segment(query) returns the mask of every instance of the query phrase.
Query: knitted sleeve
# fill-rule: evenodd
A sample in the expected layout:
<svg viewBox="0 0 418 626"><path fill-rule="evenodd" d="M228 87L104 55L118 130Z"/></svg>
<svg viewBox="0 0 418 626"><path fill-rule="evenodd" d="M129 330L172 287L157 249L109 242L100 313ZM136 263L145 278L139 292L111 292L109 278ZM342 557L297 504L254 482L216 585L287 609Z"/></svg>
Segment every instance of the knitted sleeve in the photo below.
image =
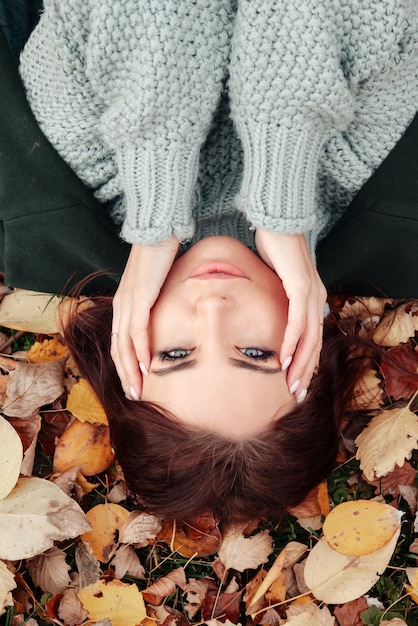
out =
<svg viewBox="0 0 418 626"><path fill-rule="evenodd" d="M101 130L106 141L115 152L126 206L126 217L121 234L130 243L154 243L175 233L182 241L192 236L194 227L191 216L191 207L196 188L200 148L207 134L212 116L218 102L227 69L232 19L229 0L153 0L138 2L131 0L107 0L92 4L91 27L87 50L87 71L92 85L105 104L101 119Z"/></svg>
<svg viewBox="0 0 418 626"><path fill-rule="evenodd" d="M355 101L343 72L341 61L344 21L343 14L335 14L336 3L332 0L240 0L232 41L230 76L231 112L244 150L244 173L237 204L254 226L282 232L304 233L318 226L315 211L315 189L319 156L326 140L334 133L347 127L355 112Z"/></svg>

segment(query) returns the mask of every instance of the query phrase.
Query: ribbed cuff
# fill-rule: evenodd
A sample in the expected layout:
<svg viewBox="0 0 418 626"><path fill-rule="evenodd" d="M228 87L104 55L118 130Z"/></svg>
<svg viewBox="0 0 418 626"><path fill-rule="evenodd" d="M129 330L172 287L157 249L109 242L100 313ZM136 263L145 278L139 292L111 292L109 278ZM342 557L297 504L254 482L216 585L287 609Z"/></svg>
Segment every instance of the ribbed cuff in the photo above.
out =
<svg viewBox="0 0 418 626"><path fill-rule="evenodd" d="M126 217L120 234L128 243L151 244L167 239L173 233L182 241L192 238L194 227L191 212L196 186L199 163L199 147L182 146L176 147L153 146L149 147L125 145L120 148L118 155L118 164L126 210Z"/></svg>
<svg viewBox="0 0 418 626"><path fill-rule="evenodd" d="M242 123L237 121L237 129L243 145L244 153L244 170L240 191L235 200L237 208L244 212L253 227L281 232L304 233L316 227L315 207L315 191L319 154L326 137L313 129L292 127L291 123L278 125L249 122Z"/></svg>

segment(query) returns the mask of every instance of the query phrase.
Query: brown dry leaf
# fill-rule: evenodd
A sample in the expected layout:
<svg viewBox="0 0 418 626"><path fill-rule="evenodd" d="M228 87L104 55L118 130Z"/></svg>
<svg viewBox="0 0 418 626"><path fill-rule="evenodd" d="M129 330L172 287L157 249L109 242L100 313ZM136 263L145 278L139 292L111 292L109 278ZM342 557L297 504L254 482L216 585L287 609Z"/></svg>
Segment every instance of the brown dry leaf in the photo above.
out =
<svg viewBox="0 0 418 626"><path fill-rule="evenodd" d="M118 504L104 503L95 506L87 511L86 516L91 525L91 530L80 536L84 541L89 542L96 558L100 561L104 563L108 562L116 545L115 537L118 530L129 516L129 512Z"/></svg>
<svg viewBox="0 0 418 626"><path fill-rule="evenodd" d="M3 614L4 610L7 606L13 606L13 599L11 591L17 587L13 573L9 570L4 562L0 561L0 616Z"/></svg>
<svg viewBox="0 0 418 626"><path fill-rule="evenodd" d="M340 626L364 626L364 623L361 618L361 613L369 608L364 596L339 606L335 607L334 614Z"/></svg>
<svg viewBox="0 0 418 626"><path fill-rule="evenodd" d="M40 587L44 593L61 594L71 585L71 579L69 575L70 566L66 562L66 553L62 550L54 546L42 554L32 559L28 564L29 573L35 585Z"/></svg>
<svg viewBox="0 0 418 626"><path fill-rule="evenodd" d="M88 615L86 610L83 609L81 602L75 589L71 588L65 590L58 606L58 618L67 626L77 626L82 623L84 623Z"/></svg>
<svg viewBox="0 0 418 626"><path fill-rule="evenodd" d="M202 603L201 615L201 619L206 623L208 619L215 618L225 619L235 624L238 622L240 615L240 608L242 595L242 591L231 593L220 593L216 584L212 579L202 579L207 581L208 588L207 593Z"/></svg>
<svg viewBox="0 0 418 626"><path fill-rule="evenodd" d="M388 314L386 314L376 328L373 334L373 341L379 345L390 347L396 346L402 343L406 343L409 339L414 337L415 333L418 329L418 300L411 300L399 306Z"/></svg>
<svg viewBox="0 0 418 626"><path fill-rule="evenodd" d="M12 417L27 417L37 412L40 407L51 403L64 393L64 388L63 380L64 374L64 362L62 360L43 363L30 363L18 362L14 371L9 374L9 381L7 387L6 401L3 407L3 413Z"/></svg>
<svg viewBox="0 0 418 626"><path fill-rule="evenodd" d="M10 418L10 424L14 427L20 438L23 444L24 454L20 472L24 476L31 476L33 468L37 443L38 433L40 432L41 424L41 415L35 414L28 418Z"/></svg>
<svg viewBox="0 0 418 626"><path fill-rule="evenodd" d="M125 543L134 544L136 548L144 547L154 540L162 528L162 525L160 519L153 515L134 510L129 515L129 516L123 525L119 530L119 543Z"/></svg>
<svg viewBox="0 0 418 626"><path fill-rule="evenodd" d="M208 586L206 581L193 578L189 580L184 589L183 598L183 602L184 608L187 613L189 620L192 620L199 611L206 596Z"/></svg>
<svg viewBox="0 0 418 626"><path fill-rule="evenodd" d="M115 569L115 578L120 580L127 574L138 579L145 579L145 570L138 557L135 551L131 546L123 545L118 548L110 564Z"/></svg>
<svg viewBox="0 0 418 626"><path fill-rule="evenodd" d="M101 571L100 562L96 558L89 543L79 540L77 543L75 553L75 558L78 574L79 572L79 587L81 588L86 587L98 581L101 575Z"/></svg>
<svg viewBox="0 0 418 626"><path fill-rule="evenodd" d="M242 572L247 569L255 569L260 565L267 562L269 555L273 552L272 539L267 530L258 533L250 537L245 537L242 532L245 527L245 523L230 524L223 533L223 540L218 552L219 557L227 570L232 569Z"/></svg>
<svg viewBox="0 0 418 626"><path fill-rule="evenodd" d="M408 505L411 511L411 513L416 514L418 507L418 488L406 485L399 485L399 491L400 495L404 498Z"/></svg>
<svg viewBox="0 0 418 626"><path fill-rule="evenodd" d="M359 380L355 384L351 400L348 406L348 410L353 411L368 410L379 409L384 400L383 395L383 391L381 387L381 381L374 369L368 369Z"/></svg>
<svg viewBox="0 0 418 626"><path fill-rule="evenodd" d="M172 550L177 552L186 558L190 558L194 556L205 556L213 554L217 552L222 540L222 537L216 522L213 517L208 515L200 517L190 521L181 523L170 520L163 520L161 532L156 536L156 542L163 542L169 544Z"/></svg>
<svg viewBox="0 0 418 626"><path fill-rule="evenodd" d="M407 592L413 601L418 605L418 568L414 568L410 567L411 568L406 568L407 578L408 576L409 585L405 584L405 588Z"/></svg>
<svg viewBox="0 0 418 626"><path fill-rule="evenodd" d="M38 436L38 440L44 454L53 457L57 440L62 434L72 419L73 419L69 412L58 410L53 412L46 411L41 413L42 421L42 427Z"/></svg>
<svg viewBox="0 0 418 626"><path fill-rule="evenodd" d="M394 498L398 498L400 494L400 487L403 486L412 485L416 478L416 471L408 461L405 461L402 467L395 465L394 469L386 475L375 480L367 481L369 484L375 486L375 495L390 495Z"/></svg>
<svg viewBox="0 0 418 626"><path fill-rule="evenodd" d="M386 410L376 416L356 439L355 442L358 447L356 457L360 462L360 466L366 477L370 481L383 476L393 470L396 464L402 466L405 460L410 458L413 450L418 447L418 416L410 410L410 404L405 407Z"/></svg>
<svg viewBox="0 0 418 626"><path fill-rule="evenodd" d="M96 622L108 618L113 626L138 626L142 620L147 617L145 606L142 595L135 584L129 585L116 580L107 583L100 581L80 590L78 594L84 608L88 613L90 619Z"/></svg>
<svg viewBox="0 0 418 626"><path fill-rule="evenodd" d="M60 332L60 327L58 323L58 311L63 299L61 296L40 292L31 291L23 289L15 289L12 293L3 298L0 304L0 325L8 328L41 334L50 335L56 334Z"/></svg>
<svg viewBox="0 0 418 626"><path fill-rule="evenodd" d="M319 502L318 495L318 487L316 487L310 491L303 502L296 506L289 509L289 513L290 513L298 519L300 518L313 517L321 514L321 506Z"/></svg>
<svg viewBox="0 0 418 626"><path fill-rule="evenodd" d="M353 318L361 320L374 316L380 317L383 315L386 305L392 304L393 300L387 298L367 297L360 298L350 298L346 300L340 312L340 319L351 319Z"/></svg>
<svg viewBox="0 0 418 626"><path fill-rule="evenodd" d="M355 557L343 555L330 548L325 538L321 538L309 554L306 560L304 572L305 581L314 597L328 604L343 604L364 595L377 581L386 568L396 547L397 542L400 532L400 528L390 540L381 548L367 555Z"/></svg>
<svg viewBox="0 0 418 626"><path fill-rule="evenodd" d="M276 558L272 566L260 584L257 590L252 595L251 602L247 607L247 615L254 612L256 603L262 598L267 591L282 573L284 569L291 567L298 561L308 549L306 545L299 542L290 541Z"/></svg>
<svg viewBox="0 0 418 626"><path fill-rule="evenodd" d="M80 471L83 476L92 476L105 470L114 462L114 453L110 442L109 427L103 424L92 424L88 422L80 422L77 418L69 425L59 439L55 447L54 462L54 472L63 472L76 466L82 466Z"/></svg>
<svg viewBox="0 0 418 626"><path fill-rule="evenodd" d="M402 369L398 369L392 362L383 361L381 365L381 369L384 379L384 385L387 395L391 397L395 401L400 399L409 400L418 389L418 352L410 340L407 344L400 345L388 350L387 354Z"/></svg>
<svg viewBox="0 0 418 626"><path fill-rule="evenodd" d="M327 607L321 608L314 603L310 601L299 604L293 603L286 612L288 620L285 624L289 624L304 626L335 626L335 620Z"/></svg>
<svg viewBox="0 0 418 626"><path fill-rule="evenodd" d="M23 458L23 448L21 440L19 436L11 424L4 418L0 415L0 439L2 443L0 454L0 474L1 478L0 485L0 500L6 497L14 487L18 479Z"/></svg>
<svg viewBox="0 0 418 626"><path fill-rule="evenodd" d="M394 618L388 621L384 620L380 622L380 626L408 626L408 624L402 619L398 618Z"/></svg>
<svg viewBox="0 0 418 626"><path fill-rule="evenodd" d="M155 582L149 586L142 592L144 600L154 605L160 605L167 596L169 596L175 592L177 586L184 590L186 586L186 576L183 568L179 567L171 571L166 575L161 577Z"/></svg>
<svg viewBox="0 0 418 626"><path fill-rule="evenodd" d="M68 411L82 422L99 423L108 425L108 420L103 408L88 382L82 377L78 382L73 385L68 396L66 407Z"/></svg>
<svg viewBox="0 0 418 626"><path fill-rule="evenodd" d="M362 500L344 502L336 506L326 518L323 527L323 534L330 547L341 554L349 556L362 556L372 553L384 546L400 528L402 513L397 509L383 502Z"/></svg>
<svg viewBox="0 0 418 626"><path fill-rule="evenodd" d="M66 495L55 485L49 481L35 477L19 479L15 487L7 497L0 502L0 524L2 531L0 535L0 558L11 560L17 560L33 557L50 548L55 541L60 541L75 537L89 529L90 525L78 504Z"/></svg>
<svg viewBox="0 0 418 626"><path fill-rule="evenodd" d="M27 358L28 362L37 363L58 360L65 358L68 354L68 348L61 343L57 338L51 338L49 339L45 339L41 342L35 342L30 348L27 353Z"/></svg>

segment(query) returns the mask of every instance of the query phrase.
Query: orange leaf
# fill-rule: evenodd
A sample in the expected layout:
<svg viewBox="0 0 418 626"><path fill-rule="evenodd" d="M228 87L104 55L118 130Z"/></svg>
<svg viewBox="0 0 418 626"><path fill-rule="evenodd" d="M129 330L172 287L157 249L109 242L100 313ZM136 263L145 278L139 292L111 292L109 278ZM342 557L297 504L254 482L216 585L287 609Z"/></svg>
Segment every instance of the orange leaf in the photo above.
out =
<svg viewBox="0 0 418 626"><path fill-rule="evenodd" d="M67 409L82 422L108 424L107 417L102 406L87 381L82 378L71 388L67 402Z"/></svg>
<svg viewBox="0 0 418 626"><path fill-rule="evenodd" d="M164 520L162 528L156 538L156 542L161 542L168 543L173 551L175 551L189 559L192 555L203 556L215 553L218 549L222 541L222 537L215 520L212 516L202 516L192 521L177 523L170 520Z"/></svg>
<svg viewBox="0 0 418 626"><path fill-rule="evenodd" d="M46 339L42 342L36 342L32 345L27 354L27 358L29 362L37 362L35 363L58 360L68 355L68 348L65 346L55 338L51 339Z"/></svg>
<svg viewBox="0 0 418 626"><path fill-rule="evenodd" d="M55 449L54 460L54 472L62 472L76 466L82 466L80 470L84 476L91 476L101 472L107 469L114 459L114 453L111 446L108 426L101 424L92 424L75 419L66 429L59 439Z"/></svg>
<svg viewBox="0 0 418 626"><path fill-rule="evenodd" d="M111 557L112 550L116 546L115 539L116 532L125 521L129 515L129 511L117 504L106 503L95 506L85 514L93 529L85 533L81 537L84 541L89 542L96 558L102 562L108 562Z"/></svg>

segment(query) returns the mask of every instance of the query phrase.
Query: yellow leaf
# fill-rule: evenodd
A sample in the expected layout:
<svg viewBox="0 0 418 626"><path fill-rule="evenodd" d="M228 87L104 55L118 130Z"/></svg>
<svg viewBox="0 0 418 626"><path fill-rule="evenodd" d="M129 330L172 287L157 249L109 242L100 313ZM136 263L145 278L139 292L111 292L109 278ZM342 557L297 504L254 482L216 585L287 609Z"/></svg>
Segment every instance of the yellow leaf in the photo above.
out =
<svg viewBox="0 0 418 626"><path fill-rule="evenodd" d="M94 621L100 621L107 618L113 626L136 626L142 622L147 616L142 594L134 584L130 585L116 580L106 583L101 580L80 590L78 594L84 608L88 613L90 619Z"/></svg>
<svg viewBox="0 0 418 626"><path fill-rule="evenodd" d="M0 485L0 500L7 496L13 488L18 480L21 466L23 459L23 447L19 436L16 431L5 418L0 416L0 440L2 444L0 450L0 474L1 478Z"/></svg>
<svg viewBox="0 0 418 626"><path fill-rule="evenodd" d="M339 553L331 548L324 537L319 540L306 559L304 574L306 584L314 596L327 604L343 604L359 597L367 592L377 581L386 568L393 554L400 532L400 527L390 541L378 550L363 556L347 556Z"/></svg>
<svg viewBox="0 0 418 626"><path fill-rule="evenodd" d="M89 542L93 551L95 557L100 561L105 563L108 562L112 555L112 551L115 546L115 533L119 529L129 516L129 511L119 505L110 503L100 504L95 506L85 514L92 527L91 531L84 533L81 538L85 541Z"/></svg>
<svg viewBox="0 0 418 626"><path fill-rule="evenodd" d="M330 512L330 506L328 490L327 481L325 480L318 485L318 502L320 506L322 515L327 516Z"/></svg>
<svg viewBox="0 0 418 626"><path fill-rule="evenodd" d="M418 447L418 416L409 409L410 404L402 409L397 408L384 411L372 419L369 424L356 439L357 450L356 457L360 462L360 466L368 480L372 481L387 474L394 469L396 464L402 467L405 460L410 458L413 450Z"/></svg>
<svg viewBox="0 0 418 626"><path fill-rule="evenodd" d="M108 424L107 417L102 406L88 383L85 379L80 379L71 389L68 397L66 409L74 416L77 417L80 421L94 423Z"/></svg>
<svg viewBox="0 0 418 626"><path fill-rule="evenodd" d="M381 502L364 500L356 500L342 503L334 508L326 518L323 527L323 533L330 547L342 554L350 556L361 556L373 552L386 544L400 527L401 511L387 504Z"/></svg>
<svg viewBox="0 0 418 626"><path fill-rule="evenodd" d="M407 592L413 601L418 605L418 568L407 568L407 573L408 579L410 584L405 584L405 588Z"/></svg>
<svg viewBox="0 0 418 626"><path fill-rule="evenodd" d="M55 338L51 339L46 339L42 342L35 342L31 347L27 353L27 358L29 362L37 362L35 363L58 360L68 355L68 348L65 346Z"/></svg>
<svg viewBox="0 0 418 626"><path fill-rule="evenodd" d="M109 427L103 424L92 424L75 419L65 430L56 445L54 456L54 472L63 472L73 467L80 466L80 472L85 476L92 476L105 470L110 466L114 459L114 453L110 442Z"/></svg>

